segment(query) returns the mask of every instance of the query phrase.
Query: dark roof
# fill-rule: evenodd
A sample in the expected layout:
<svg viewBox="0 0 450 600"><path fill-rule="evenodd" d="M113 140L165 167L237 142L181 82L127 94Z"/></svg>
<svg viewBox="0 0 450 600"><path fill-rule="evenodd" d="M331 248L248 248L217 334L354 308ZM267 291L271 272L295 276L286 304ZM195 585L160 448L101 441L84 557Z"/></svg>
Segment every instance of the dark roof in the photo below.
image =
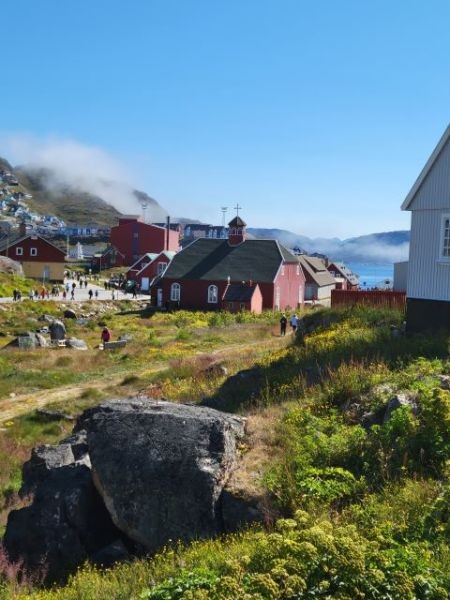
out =
<svg viewBox="0 0 450 600"><path fill-rule="evenodd" d="M324 263L318 258L304 255L296 256L304 272L307 283L313 283L321 287L335 284L334 278L327 269Z"/></svg>
<svg viewBox="0 0 450 600"><path fill-rule="evenodd" d="M285 248L275 240L247 240L236 246L230 246L227 240L200 238L188 245L175 256L164 274L163 278L182 280L200 280L223 281L230 277L231 281L238 281L273 282L282 262L297 263L297 258Z"/></svg>
<svg viewBox="0 0 450 600"><path fill-rule="evenodd" d="M250 302L253 295L257 287L260 287L256 283L255 285L235 284L231 284L227 286L227 287L223 296L223 300L229 302Z"/></svg>
<svg viewBox="0 0 450 600"><path fill-rule="evenodd" d="M345 278L353 285L359 285L359 276L355 274L342 262L337 262L333 261L329 266L329 268L334 266L342 275Z"/></svg>
<svg viewBox="0 0 450 600"><path fill-rule="evenodd" d="M246 225L246 223L238 216L237 216L231 220L228 225L230 226L228 227L245 227Z"/></svg>

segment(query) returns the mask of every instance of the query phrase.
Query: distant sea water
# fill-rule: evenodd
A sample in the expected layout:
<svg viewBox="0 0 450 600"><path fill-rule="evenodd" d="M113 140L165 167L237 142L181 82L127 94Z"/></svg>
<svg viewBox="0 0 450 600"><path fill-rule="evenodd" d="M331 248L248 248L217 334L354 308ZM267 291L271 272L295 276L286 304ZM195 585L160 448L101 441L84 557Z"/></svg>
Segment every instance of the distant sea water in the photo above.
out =
<svg viewBox="0 0 450 600"><path fill-rule="evenodd" d="M356 262L354 263L347 263L350 268L355 274L359 275L360 286L362 289L366 289L374 287L392 287L393 277L393 270L394 268L392 263L381 264L363 263Z"/></svg>

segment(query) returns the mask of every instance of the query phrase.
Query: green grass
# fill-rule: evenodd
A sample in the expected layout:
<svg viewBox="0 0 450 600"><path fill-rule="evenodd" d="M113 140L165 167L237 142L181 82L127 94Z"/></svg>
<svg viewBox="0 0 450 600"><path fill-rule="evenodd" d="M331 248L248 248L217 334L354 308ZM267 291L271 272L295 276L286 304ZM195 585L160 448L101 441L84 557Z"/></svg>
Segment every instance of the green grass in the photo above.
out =
<svg viewBox="0 0 450 600"><path fill-rule="evenodd" d="M152 559L136 560L103 572L86 565L64 587L52 590L18 590L14 581L4 583L4 597L17 592L17 597L44 600L138 599L145 600L187 599L212 600L312 599L347 600L358 598L377 600L448 600L450 585L449 521L450 391L441 389L438 375L450 373L447 334L391 338L389 325L401 322L402 314L383 310L360 309L335 311L327 310L313 312L305 318L306 335L286 347L227 357L226 365L231 375L243 368L254 367L253 376L238 384L219 374L210 376L208 354L197 356L193 353L218 339L244 342L251 331L256 342L264 324L267 341L274 331L269 316L251 324L228 323L210 325L207 314L157 316L143 332L151 355L172 357L163 372L143 374L136 382L131 370L121 382L127 388L135 383L173 398L208 396L210 402L220 398L227 409L259 415L261 430L272 430L274 444L267 448L267 467L260 477L282 519L225 538L169 547ZM397 390L416 394L420 409L416 414L408 406L396 410L389 421L368 429L361 426L361 414L380 409ZM17 429L28 443L40 436L50 440L57 432L35 426L24 418ZM116 365L135 361L134 355L125 360L121 356L109 359ZM10 480L13 490L21 482L13 468ZM160 348L150 345L153 339L162 339ZM79 400L78 408L92 401L87 398ZM13 427L6 435L16 443ZM265 408L280 406L278 414Z"/></svg>

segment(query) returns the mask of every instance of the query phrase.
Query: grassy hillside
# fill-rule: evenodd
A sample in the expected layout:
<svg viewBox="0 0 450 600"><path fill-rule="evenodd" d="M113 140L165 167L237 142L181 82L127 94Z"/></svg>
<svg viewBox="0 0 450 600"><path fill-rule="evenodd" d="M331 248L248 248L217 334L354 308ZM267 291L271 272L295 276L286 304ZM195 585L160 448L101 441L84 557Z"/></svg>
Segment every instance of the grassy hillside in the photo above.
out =
<svg viewBox="0 0 450 600"><path fill-rule="evenodd" d="M287 344L275 335L276 314L241 323L228 315L181 312L157 317L153 327L164 323L159 334L146 327L144 351L149 356L167 331L172 341L161 342L160 350L172 348L171 357L163 371L145 374L140 381L127 380L127 386L176 399L200 399L208 396L211 403L249 416L250 433L242 460L250 475L266 492L282 518L226 538L170 547L154 558L126 563L104 573L86 565L65 587L51 590L34 590L32 582L16 583L12 567L4 581L4 596L40 600L140 599L144 600L195 599L202 600L301 599L446 600L450 590L449 512L450 409L448 335L391 337L390 325L401 323L402 314L383 310L355 309L311 311L304 319L306 334ZM231 334L235 347L228 364L232 375L237 369L253 366L255 377L245 386L228 385L226 377L206 378L201 356L194 356L200 342L198 332L206 327L211 345ZM388 419L375 419L390 397L400 392L415 400L393 411ZM139 332L144 324L144 314L109 315L111 326L136 324ZM23 416L16 425L22 433L14 438L12 424L7 435L16 442L30 430L30 416ZM256 337L258 353L251 355L246 347L250 330ZM33 442L54 435L35 424ZM369 427L365 424L369 416L377 423ZM3 450L6 466L11 459Z"/></svg>
<svg viewBox="0 0 450 600"><path fill-rule="evenodd" d="M4 159L0 157L0 169L12 172L17 178L20 186L14 186L14 191L20 191L31 194L32 198L26 200L29 207L34 211L40 214L52 214L62 219L69 225L95 223L106 226L115 225L121 213L104 199L90 192L80 190L70 186L54 188L48 185L47 181L52 179L51 171L44 169L29 168L24 166L14 168ZM163 220L166 213L157 201L144 192L137 190L133 192L136 198L135 214L140 212L139 200L145 199L148 205L149 212L158 220Z"/></svg>
<svg viewBox="0 0 450 600"><path fill-rule="evenodd" d="M44 170L31 170L21 167L13 171L25 192L29 193L34 197L26 201L31 209L41 214L53 214L62 219L68 224L85 224L91 222L109 226L117 223L117 219L120 214L115 208L97 196L84 192L68 188L64 190L53 191L48 189L45 185L46 174Z"/></svg>

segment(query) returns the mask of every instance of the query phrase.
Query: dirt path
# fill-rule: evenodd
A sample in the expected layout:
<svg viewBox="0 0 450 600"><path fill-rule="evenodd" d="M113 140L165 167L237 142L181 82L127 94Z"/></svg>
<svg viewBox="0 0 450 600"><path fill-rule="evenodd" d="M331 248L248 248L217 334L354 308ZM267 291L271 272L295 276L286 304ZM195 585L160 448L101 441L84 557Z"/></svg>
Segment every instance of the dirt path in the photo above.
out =
<svg viewBox="0 0 450 600"><path fill-rule="evenodd" d="M78 399L83 392L88 389L103 389L119 385L124 380L124 373L117 377L108 377L106 381L103 377L96 380L51 389L47 389L11 396L0 401L0 424L32 411L53 403ZM244 355L249 350L258 345L261 354L272 348L278 348L285 345L290 341L289 337L283 338L274 337L266 340L258 340L242 344L231 344L210 353L200 352L196 354L221 357L237 352ZM161 363L160 365L156 365L151 369L146 368L129 374L140 376L146 374L162 371L168 367L168 363Z"/></svg>

